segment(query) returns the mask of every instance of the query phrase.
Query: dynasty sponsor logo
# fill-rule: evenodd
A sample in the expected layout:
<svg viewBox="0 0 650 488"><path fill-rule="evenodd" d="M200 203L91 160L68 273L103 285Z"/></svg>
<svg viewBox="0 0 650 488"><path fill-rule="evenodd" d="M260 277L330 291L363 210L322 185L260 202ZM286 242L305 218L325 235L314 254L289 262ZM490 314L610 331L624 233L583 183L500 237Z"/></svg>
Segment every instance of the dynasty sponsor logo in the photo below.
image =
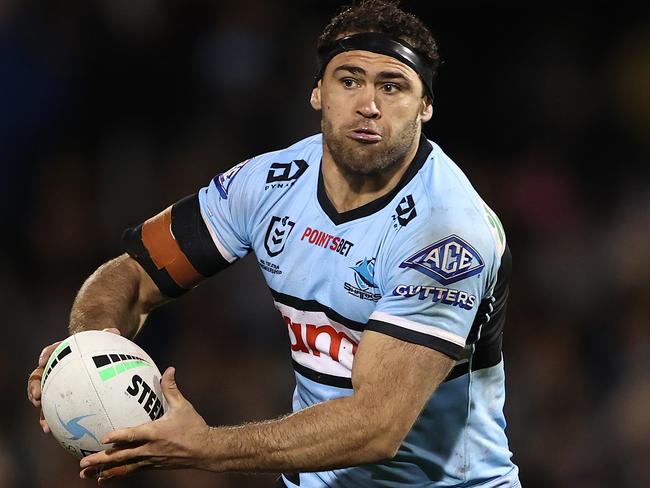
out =
<svg viewBox="0 0 650 488"><path fill-rule="evenodd" d="M351 269L354 271L354 275L356 286L353 285L347 282L344 282L344 289L350 294L356 297L364 300L368 300L376 302L381 298L381 295L372 291L378 287L374 282L374 276L375 258L364 258L356 263Z"/></svg>
<svg viewBox="0 0 650 488"><path fill-rule="evenodd" d="M270 257L274 257L280 254L285 247L286 241L295 225L295 222L291 221L289 216L282 217L273 216L267 229L264 245L267 252Z"/></svg>
<svg viewBox="0 0 650 488"><path fill-rule="evenodd" d="M273 188L283 188L292 186L298 179L308 169L308 163L303 160L294 160L288 163L275 163L271 164L266 181L265 190Z"/></svg>
<svg viewBox="0 0 650 488"><path fill-rule="evenodd" d="M349 352L353 356L356 352L358 345L356 341L344 332L338 331L330 324L319 325L311 324L303 324L299 322L293 322L290 317L283 315L284 321L288 328L291 346L292 351L305 353L320 357L321 353L327 353L335 362L340 362L340 357L342 352ZM320 336L324 339L319 340ZM328 342L323 340L327 338ZM328 344L327 348L323 347Z"/></svg>
<svg viewBox="0 0 650 488"><path fill-rule="evenodd" d="M398 226L405 227L412 220L417 216L417 212L415 207L415 203L412 195L410 194L402 198L395 210L395 213L392 217L394 222L393 225L396 229Z"/></svg>
<svg viewBox="0 0 650 488"><path fill-rule="evenodd" d="M445 286L480 273L484 267L484 262L480 255L472 246L457 235L450 235L416 252L400 264L399 268L412 268L434 279Z"/></svg>
<svg viewBox="0 0 650 488"><path fill-rule="evenodd" d="M138 397L138 402L153 421L159 418L164 414L162 402L151 387L138 375L134 375L132 378L132 384L125 390L128 394L134 397Z"/></svg>
<svg viewBox="0 0 650 488"><path fill-rule="evenodd" d="M344 239L310 227L306 227L301 237L301 241L306 239L308 243L320 247L336 252L344 256L347 256L349 252L354 245L353 243Z"/></svg>
<svg viewBox="0 0 650 488"><path fill-rule="evenodd" d="M399 285L392 291L393 295L407 298L412 297L416 297L421 301L430 299L433 302L446 304L459 307L470 311L476 305L476 296L463 291L432 286L416 285Z"/></svg>

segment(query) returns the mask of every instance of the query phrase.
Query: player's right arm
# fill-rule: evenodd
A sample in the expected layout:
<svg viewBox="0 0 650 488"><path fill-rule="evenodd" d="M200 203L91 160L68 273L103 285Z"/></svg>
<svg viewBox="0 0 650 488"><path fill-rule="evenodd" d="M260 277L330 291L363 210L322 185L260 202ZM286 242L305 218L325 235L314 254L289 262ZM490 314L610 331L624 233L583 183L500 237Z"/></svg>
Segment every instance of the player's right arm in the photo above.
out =
<svg viewBox="0 0 650 488"><path fill-rule="evenodd" d="M73 304L68 328L70 334L91 329L107 329L132 339L143 325L150 311L162 304L182 295L208 277L213 275L247 253L249 249L246 225L249 221L247 211L250 204L259 200L241 178L232 186L235 176L246 166L245 162L214 178L210 184L198 193L186 197L139 225L125 231L122 237L126 253L100 266L82 285ZM36 407L40 407L41 392L40 383L44 367L59 341L44 348L40 354L37 367L29 376L27 388L29 401ZM49 431L41 411L41 425L45 433Z"/></svg>
<svg viewBox="0 0 650 488"><path fill-rule="evenodd" d="M234 199L228 200L219 182L229 181L220 174L202 193L188 196L141 224L124 232L123 241L127 253L107 262L98 268L82 285L73 304L70 316L69 334L92 329L107 329L131 338L135 337L152 309L183 294L248 252L247 246L232 244L232 238L239 242L236 222L231 226L230 209ZM40 383L45 365L59 342L46 346L41 352L36 369L30 374L27 387L29 399L35 407L40 407L41 396ZM218 225L232 237L228 247L217 240L214 229L209 230L203 212L212 220L211 225ZM41 411L41 425L45 433L49 431Z"/></svg>
<svg viewBox="0 0 650 488"><path fill-rule="evenodd" d="M69 328L70 334L91 329L105 329L132 338L137 332L151 310L169 299L162 293L154 282L139 264L126 253L100 266L84 283L78 293L71 310ZM44 348L39 357L37 366L28 378L28 398L36 408L41 406L41 378L48 359L60 342L59 341ZM40 423L45 433L50 431L41 411Z"/></svg>

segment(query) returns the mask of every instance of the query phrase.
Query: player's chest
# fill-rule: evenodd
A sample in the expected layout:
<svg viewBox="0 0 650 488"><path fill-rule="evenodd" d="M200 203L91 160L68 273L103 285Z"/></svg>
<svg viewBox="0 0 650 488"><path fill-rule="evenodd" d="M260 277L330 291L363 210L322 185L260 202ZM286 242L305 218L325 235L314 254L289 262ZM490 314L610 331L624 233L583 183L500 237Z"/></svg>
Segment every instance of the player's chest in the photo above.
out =
<svg viewBox="0 0 650 488"><path fill-rule="evenodd" d="M312 300L336 310L352 320L366 321L381 296L379 278L380 256L387 228L382 214L337 226L332 223L326 215L314 208L299 208L289 209L279 207L280 211L267 215L256 223L256 230L253 244L258 263L270 288L276 292L303 300Z"/></svg>

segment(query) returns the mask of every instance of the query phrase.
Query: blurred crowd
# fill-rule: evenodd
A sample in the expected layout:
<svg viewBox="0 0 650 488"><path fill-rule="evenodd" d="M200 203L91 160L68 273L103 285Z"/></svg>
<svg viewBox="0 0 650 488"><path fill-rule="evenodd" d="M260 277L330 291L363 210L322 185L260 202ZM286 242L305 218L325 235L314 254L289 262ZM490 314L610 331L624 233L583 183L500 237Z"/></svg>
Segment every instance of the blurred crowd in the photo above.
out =
<svg viewBox="0 0 650 488"><path fill-rule="evenodd" d="M507 431L525 488L617 488L650 486L650 198L648 158L650 151L650 15L632 2L421 1L402 2L433 29L444 60L437 79L434 117L424 131L458 163L504 223L513 254L514 270L504 349L507 373ZM65 336L70 305L81 283L98 265L121 253L120 233L208 183L214 175L255 154L277 149L319 131L319 117L308 104L315 64L314 45L321 28L341 8L341 1L201 0L0 0L0 215L4 231L0 251L0 294L5 312L0 329L0 389L3 399L0 409L0 488L93 486L79 479L75 461L37 426L38 412L26 402L25 381L43 347ZM154 312L137 340L162 368L175 365L179 387L211 425L231 424L277 416L289 410L293 381L286 331L254 260L249 257L178 301ZM115 485L127 487L270 487L274 476L223 476L197 472L142 473Z"/></svg>

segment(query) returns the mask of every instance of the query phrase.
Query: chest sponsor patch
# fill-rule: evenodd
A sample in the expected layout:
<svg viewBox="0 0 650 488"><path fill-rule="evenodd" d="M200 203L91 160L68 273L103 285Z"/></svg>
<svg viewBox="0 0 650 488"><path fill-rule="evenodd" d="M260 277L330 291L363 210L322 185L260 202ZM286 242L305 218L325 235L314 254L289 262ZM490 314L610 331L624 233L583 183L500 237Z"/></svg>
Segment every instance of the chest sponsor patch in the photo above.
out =
<svg viewBox="0 0 650 488"><path fill-rule="evenodd" d="M471 245L458 236L452 234L416 252L400 264L399 268L412 268L434 279L441 284L446 285L457 282L480 273L485 265L481 256Z"/></svg>
<svg viewBox="0 0 650 488"><path fill-rule="evenodd" d="M302 235L300 240L308 242L310 244L336 252L346 257L354 244L340 237L331 235L323 231L310 227L306 227Z"/></svg>
<svg viewBox="0 0 650 488"><path fill-rule="evenodd" d="M441 303L459 307L470 311L476 304L476 296L472 294L459 290L431 286L419 285L398 285L393 291L393 295L406 298L415 297L421 301L428 300L435 303Z"/></svg>

